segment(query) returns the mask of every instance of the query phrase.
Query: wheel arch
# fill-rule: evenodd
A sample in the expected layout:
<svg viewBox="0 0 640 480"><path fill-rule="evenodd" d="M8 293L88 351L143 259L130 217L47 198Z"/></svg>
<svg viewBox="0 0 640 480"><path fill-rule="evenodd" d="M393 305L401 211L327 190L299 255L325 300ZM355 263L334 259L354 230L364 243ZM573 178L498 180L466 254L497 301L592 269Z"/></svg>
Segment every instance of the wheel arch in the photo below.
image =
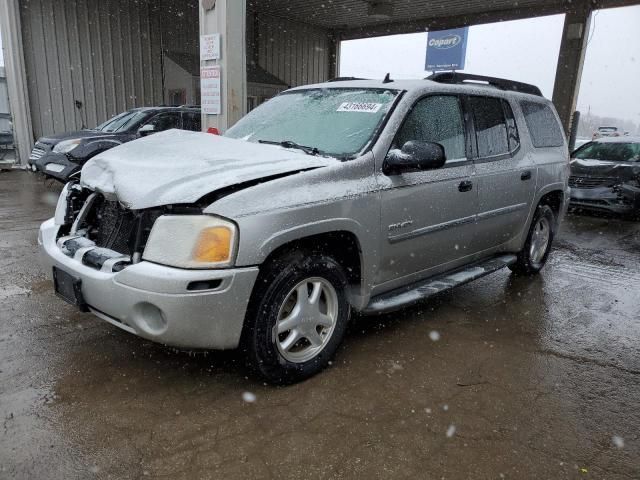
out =
<svg viewBox="0 0 640 480"><path fill-rule="evenodd" d="M330 230L314 228L297 228L292 232L285 232L269 239L262 245L261 250L266 254L262 265L266 265L276 259L293 251L316 251L333 257L345 270L349 283L349 289L348 296L350 304L359 311L368 301L368 295L366 287L370 273L366 267L364 259L364 249L359 235L345 223Z"/></svg>

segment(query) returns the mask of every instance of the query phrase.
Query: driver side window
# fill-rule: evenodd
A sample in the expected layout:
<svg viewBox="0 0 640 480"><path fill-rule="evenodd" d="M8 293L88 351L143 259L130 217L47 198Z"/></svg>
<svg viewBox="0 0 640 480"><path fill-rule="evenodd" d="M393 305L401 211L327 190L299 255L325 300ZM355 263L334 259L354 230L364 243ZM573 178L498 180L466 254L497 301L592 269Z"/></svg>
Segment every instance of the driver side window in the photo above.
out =
<svg viewBox="0 0 640 480"><path fill-rule="evenodd" d="M161 113L152 118L148 123L154 125L154 131L159 132L174 128L180 128L181 114L178 112L167 112L165 113Z"/></svg>
<svg viewBox="0 0 640 480"><path fill-rule="evenodd" d="M466 158L465 133L460 101L458 97L450 95L428 96L418 101L408 115L396 136L393 147L400 149L408 141L437 142L444 147L445 155L447 161Z"/></svg>

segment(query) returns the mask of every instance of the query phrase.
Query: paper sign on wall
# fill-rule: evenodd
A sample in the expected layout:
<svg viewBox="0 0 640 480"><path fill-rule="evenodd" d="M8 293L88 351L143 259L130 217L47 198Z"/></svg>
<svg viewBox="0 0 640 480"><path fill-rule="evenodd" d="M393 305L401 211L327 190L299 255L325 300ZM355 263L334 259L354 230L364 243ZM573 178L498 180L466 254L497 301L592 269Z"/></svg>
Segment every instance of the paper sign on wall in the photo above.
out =
<svg viewBox="0 0 640 480"><path fill-rule="evenodd" d="M210 66L208 67L201 67L200 79L201 87L201 107L202 113L207 114L219 115L221 112L221 71L219 66Z"/></svg>
<svg viewBox="0 0 640 480"><path fill-rule="evenodd" d="M216 60L220 59L220 34L210 34L206 35L200 35L200 61L212 60Z"/></svg>

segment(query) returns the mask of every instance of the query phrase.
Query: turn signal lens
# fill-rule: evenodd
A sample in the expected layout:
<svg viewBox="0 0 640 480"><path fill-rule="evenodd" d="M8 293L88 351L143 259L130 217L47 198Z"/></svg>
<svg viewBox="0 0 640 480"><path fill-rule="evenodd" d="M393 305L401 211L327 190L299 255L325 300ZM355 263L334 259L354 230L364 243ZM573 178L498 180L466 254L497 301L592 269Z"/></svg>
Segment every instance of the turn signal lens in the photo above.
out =
<svg viewBox="0 0 640 480"><path fill-rule="evenodd" d="M200 233L193 252L193 260L200 262L209 263L226 262L230 260L231 253L233 232L229 228L222 226L204 228Z"/></svg>

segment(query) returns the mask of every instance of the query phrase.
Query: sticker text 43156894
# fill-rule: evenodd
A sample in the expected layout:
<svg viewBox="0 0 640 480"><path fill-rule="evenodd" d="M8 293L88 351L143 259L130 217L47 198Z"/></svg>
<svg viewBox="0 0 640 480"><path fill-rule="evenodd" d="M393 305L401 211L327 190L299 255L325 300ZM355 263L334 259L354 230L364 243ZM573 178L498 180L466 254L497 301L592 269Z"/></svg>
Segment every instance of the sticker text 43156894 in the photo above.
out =
<svg viewBox="0 0 640 480"><path fill-rule="evenodd" d="M351 102L344 102L338 107L337 112L350 112L373 113L377 113L383 105L379 103L352 102Z"/></svg>

